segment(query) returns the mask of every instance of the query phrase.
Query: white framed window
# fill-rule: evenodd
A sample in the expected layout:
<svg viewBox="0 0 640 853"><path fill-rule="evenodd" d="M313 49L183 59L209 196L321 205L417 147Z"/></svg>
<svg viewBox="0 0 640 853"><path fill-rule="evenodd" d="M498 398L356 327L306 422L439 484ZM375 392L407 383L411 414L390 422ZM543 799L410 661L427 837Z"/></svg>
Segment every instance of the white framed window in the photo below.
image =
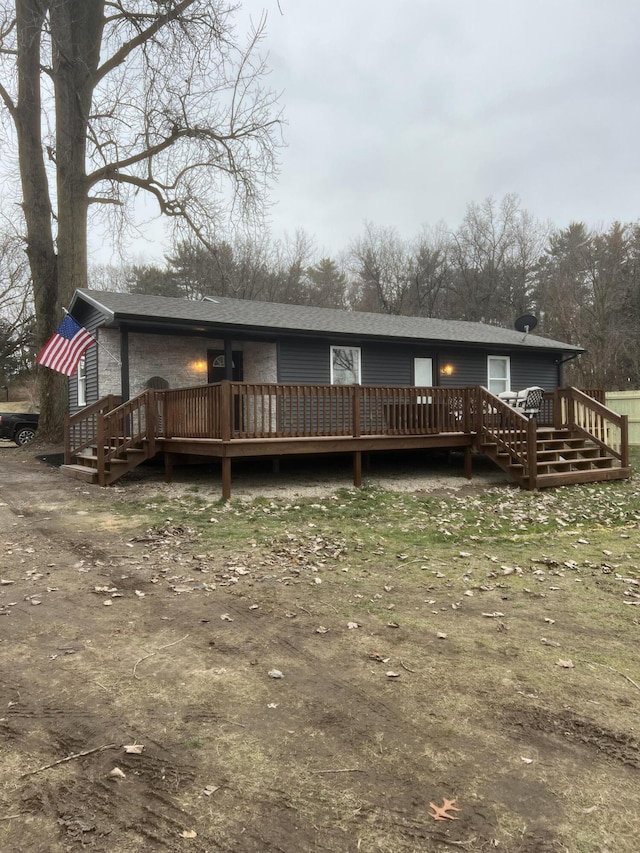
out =
<svg viewBox="0 0 640 853"><path fill-rule="evenodd" d="M86 357L83 355L80 359L77 370L77 404L79 407L83 407L87 405L86 396Z"/></svg>
<svg viewBox="0 0 640 853"><path fill-rule="evenodd" d="M349 385L360 384L361 380L361 350L357 347L331 346L330 351L331 384L336 385Z"/></svg>
<svg viewBox="0 0 640 853"><path fill-rule="evenodd" d="M507 392L511 390L510 379L510 358L507 356L488 356L487 367L487 389L496 396L503 392Z"/></svg>

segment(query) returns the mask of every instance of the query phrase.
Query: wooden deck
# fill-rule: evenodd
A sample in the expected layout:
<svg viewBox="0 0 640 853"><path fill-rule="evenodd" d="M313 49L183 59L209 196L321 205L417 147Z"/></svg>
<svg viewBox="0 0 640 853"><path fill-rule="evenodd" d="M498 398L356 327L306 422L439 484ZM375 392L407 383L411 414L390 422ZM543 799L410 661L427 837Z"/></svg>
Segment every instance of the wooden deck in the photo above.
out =
<svg viewBox="0 0 640 853"><path fill-rule="evenodd" d="M626 418L607 409L596 392L585 393L572 388L560 389L546 395L538 419L528 419L483 388L441 388L262 384L227 382L181 389L149 390L123 403L111 396L66 419L64 470L70 475L108 486L147 459L163 454L167 479L171 478L174 463L182 456L221 459L222 495L231 496L231 460L246 457L347 453L353 456L354 485L361 485L363 452L439 448L463 449L465 476L472 477L472 451L483 452L525 489L630 476Z"/></svg>

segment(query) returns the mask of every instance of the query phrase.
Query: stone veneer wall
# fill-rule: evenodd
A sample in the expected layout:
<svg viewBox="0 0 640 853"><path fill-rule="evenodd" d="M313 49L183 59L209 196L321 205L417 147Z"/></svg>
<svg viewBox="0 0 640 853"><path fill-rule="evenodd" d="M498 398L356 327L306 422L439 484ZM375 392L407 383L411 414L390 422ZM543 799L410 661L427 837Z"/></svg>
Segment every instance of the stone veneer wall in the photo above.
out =
<svg viewBox="0 0 640 853"><path fill-rule="evenodd" d="M205 338L185 337L132 333L129 337L130 394L131 398L144 390L147 382L152 376L164 377L172 388L197 386L207 383L207 349L224 349L223 341ZM233 349L244 351L244 381L257 383L277 382L277 352L275 343L249 342L233 343ZM99 384L99 397L121 393L119 364L110 355L119 358L119 334L116 330L98 329L99 348L98 352L100 377Z"/></svg>

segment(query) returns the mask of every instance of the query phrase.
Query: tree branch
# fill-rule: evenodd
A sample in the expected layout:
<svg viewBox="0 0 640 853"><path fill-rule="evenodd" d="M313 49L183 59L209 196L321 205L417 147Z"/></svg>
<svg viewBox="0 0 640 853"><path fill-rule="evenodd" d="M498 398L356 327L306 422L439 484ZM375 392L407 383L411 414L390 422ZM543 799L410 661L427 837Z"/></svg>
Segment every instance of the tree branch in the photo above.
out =
<svg viewBox="0 0 640 853"><path fill-rule="evenodd" d="M133 39L127 42L96 70L94 77L95 83L99 82L118 66L137 48L144 44L165 26L173 22L187 9L198 0L181 0L170 12L163 16L158 15L155 20L150 26L143 30Z"/></svg>

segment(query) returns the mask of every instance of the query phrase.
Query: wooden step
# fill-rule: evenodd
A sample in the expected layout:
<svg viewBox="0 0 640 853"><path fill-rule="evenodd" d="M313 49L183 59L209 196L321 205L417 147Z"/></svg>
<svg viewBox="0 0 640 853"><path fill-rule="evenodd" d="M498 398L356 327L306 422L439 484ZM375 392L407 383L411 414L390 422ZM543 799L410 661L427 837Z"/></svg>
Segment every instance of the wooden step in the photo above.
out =
<svg viewBox="0 0 640 853"><path fill-rule="evenodd" d="M631 469L619 467L618 468L600 469L594 469L583 471L571 471L546 474L538 476L536 482L538 488L543 488L584 483L591 483L601 481L608 481L622 479L628 479L631 475Z"/></svg>
<svg viewBox="0 0 640 853"><path fill-rule="evenodd" d="M89 483L96 484L98 480L98 475L96 470L86 465L70 464L64 464L60 466L60 470L67 475L75 479L82 480Z"/></svg>
<svg viewBox="0 0 640 853"><path fill-rule="evenodd" d="M585 447L593 447L594 445L590 443L585 439L580 437L574 438L552 439L537 439L537 447L541 450L556 450L560 451L564 449L568 450L573 449L579 449Z"/></svg>
<svg viewBox="0 0 640 853"><path fill-rule="evenodd" d="M594 468L600 470L612 467L614 461L612 457L600 457L597 459L585 459L541 460L537 460L537 472L542 473L551 472L553 469L570 471L575 470L590 470Z"/></svg>
<svg viewBox="0 0 640 853"><path fill-rule="evenodd" d="M574 448L576 447L568 448L567 447L552 449L542 449L538 448L536 457L545 459L550 458L576 459L598 457L601 453L600 448L593 446L584 446L586 447Z"/></svg>

